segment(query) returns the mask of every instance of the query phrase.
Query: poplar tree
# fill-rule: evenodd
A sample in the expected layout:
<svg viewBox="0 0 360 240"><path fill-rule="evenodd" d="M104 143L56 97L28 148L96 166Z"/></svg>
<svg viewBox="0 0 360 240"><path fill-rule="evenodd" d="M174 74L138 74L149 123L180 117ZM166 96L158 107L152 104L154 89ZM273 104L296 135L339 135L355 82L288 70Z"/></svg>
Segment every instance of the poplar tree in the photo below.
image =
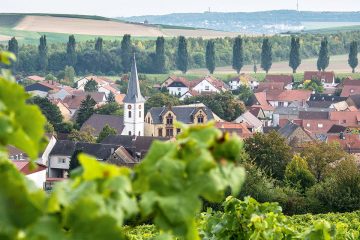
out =
<svg viewBox="0 0 360 240"><path fill-rule="evenodd" d="M235 38L233 46L233 53L232 66L235 71L239 74L244 64L244 56L243 41L241 37L239 36Z"/></svg>
<svg viewBox="0 0 360 240"><path fill-rule="evenodd" d="M296 73L297 68L299 67L301 63L300 52L300 39L293 36L291 39L291 47L289 61L289 65L292 69L294 74L295 73Z"/></svg>
<svg viewBox="0 0 360 240"><path fill-rule="evenodd" d="M95 50L100 53L102 53L103 49L103 40L100 36L99 38L97 38L95 45Z"/></svg>
<svg viewBox="0 0 360 240"><path fill-rule="evenodd" d="M39 58L39 62L40 70L44 72L46 72L46 71L48 64L48 58L47 53L48 53L46 37L45 35L44 35L40 37L40 43L38 47Z"/></svg>
<svg viewBox="0 0 360 240"><path fill-rule="evenodd" d="M213 73L215 69L215 45L213 41L211 40L209 40L206 47L206 66L210 73L210 74L214 74Z"/></svg>
<svg viewBox="0 0 360 240"><path fill-rule="evenodd" d="M187 72L188 66L188 58L187 43L186 39L184 36L180 36L178 42L178 46L176 58L176 63L177 69L181 71L185 74Z"/></svg>
<svg viewBox="0 0 360 240"><path fill-rule="evenodd" d="M17 58L18 56L19 49L18 45L18 42L15 37L12 37L11 40L8 41L8 51L13 53ZM16 70L17 62L12 62L12 71L15 72Z"/></svg>
<svg viewBox="0 0 360 240"><path fill-rule="evenodd" d="M267 74L270 69L272 65L272 47L268 38L264 38L263 40L261 56L261 68L263 68Z"/></svg>
<svg viewBox="0 0 360 240"><path fill-rule="evenodd" d="M165 73L166 69L165 68L166 61L165 54L165 49L164 47L165 41L164 37L158 37L156 41L156 46L155 59L154 66L155 64L154 70L155 68L156 73Z"/></svg>
<svg viewBox="0 0 360 240"><path fill-rule="evenodd" d="M358 45L356 41L352 41L350 44L349 57L348 61L349 65L352 69L352 73L355 73L355 69L358 65Z"/></svg>
<svg viewBox="0 0 360 240"><path fill-rule="evenodd" d="M121 59L124 72L130 72L131 68L132 58L132 50L131 39L131 35L127 34L125 34L121 42Z"/></svg>
<svg viewBox="0 0 360 240"><path fill-rule="evenodd" d="M329 58L330 60L328 49L328 42L327 38L325 38L321 41L321 45L319 55L317 62L317 69L320 71L325 71L329 64Z"/></svg>
<svg viewBox="0 0 360 240"><path fill-rule="evenodd" d="M76 48L76 41L74 35L70 35L69 38L67 45L67 53L66 58L67 56L67 65L75 67L77 61Z"/></svg>

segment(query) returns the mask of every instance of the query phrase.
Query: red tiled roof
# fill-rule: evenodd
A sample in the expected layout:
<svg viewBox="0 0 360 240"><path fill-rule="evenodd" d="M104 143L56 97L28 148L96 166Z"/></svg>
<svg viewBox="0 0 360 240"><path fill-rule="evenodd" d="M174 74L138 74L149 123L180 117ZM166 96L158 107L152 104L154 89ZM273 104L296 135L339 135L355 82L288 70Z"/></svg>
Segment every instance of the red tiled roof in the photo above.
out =
<svg viewBox="0 0 360 240"><path fill-rule="evenodd" d="M238 76L230 79L230 81L239 82L242 80L244 80L248 82L255 81L257 81L257 79L253 78L251 75L243 73L242 73Z"/></svg>
<svg viewBox="0 0 360 240"><path fill-rule="evenodd" d="M123 99L125 98L126 94L118 94L116 95L115 96L115 100L118 104L122 105L123 103Z"/></svg>
<svg viewBox="0 0 360 240"><path fill-rule="evenodd" d="M360 138L358 134L344 134L344 138L346 139L340 139L339 135L328 135L327 140L329 143L336 142L340 144L340 145L343 149L360 148Z"/></svg>
<svg viewBox="0 0 360 240"><path fill-rule="evenodd" d="M105 94L100 92L82 92L75 94L68 96L66 96L63 101L63 102L68 105L70 109L77 109L80 107L81 103L86 97L88 95L89 95L97 102L95 103L100 103L103 101Z"/></svg>
<svg viewBox="0 0 360 240"><path fill-rule="evenodd" d="M12 162L16 167L19 171L26 175L30 175L30 174L45 170L47 167L44 165L37 163L36 162L37 167L36 169L30 170L30 162L28 161L12 161Z"/></svg>
<svg viewBox="0 0 360 240"><path fill-rule="evenodd" d="M272 90L274 91L270 91L266 92L266 100L269 101L281 101L286 102L301 101L305 101L309 100L312 93L310 90L282 90L284 91Z"/></svg>
<svg viewBox="0 0 360 240"><path fill-rule="evenodd" d="M256 92L260 92L272 90L283 90L285 86L286 85L282 82L261 82L260 84L259 82L258 88L257 86Z"/></svg>
<svg viewBox="0 0 360 240"><path fill-rule="evenodd" d="M258 92L254 94L256 99L260 106L261 105L265 106L269 105L269 104L266 99L266 92Z"/></svg>
<svg viewBox="0 0 360 240"><path fill-rule="evenodd" d="M358 120L360 117L360 112L356 111L356 112L347 111L343 112L339 112L335 111L337 112L330 112L330 114L329 118L334 121L334 124L337 124L345 126L357 126L358 124Z"/></svg>
<svg viewBox="0 0 360 240"><path fill-rule="evenodd" d="M86 79L90 80L94 80L99 84L109 83L109 84L114 82L112 80L105 77L98 76L94 76L90 75L92 76L87 76Z"/></svg>
<svg viewBox="0 0 360 240"><path fill-rule="evenodd" d="M192 88L196 86L198 84L204 80L206 80L212 85L219 90L228 89L228 86L222 81L215 78L211 76L206 76L206 77L196 80L190 82L190 87Z"/></svg>
<svg viewBox="0 0 360 240"><path fill-rule="evenodd" d="M190 87L191 84L190 83L186 78L182 77L176 77L171 79L173 79L173 80L168 86L175 82L179 82L186 86L186 87Z"/></svg>
<svg viewBox="0 0 360 240"><path fill-rule="evenodd" d="M28 79L33 81L40 82L45 80L45 78L37 75L34 75L26 77Z"/></svg>
<svg viewBox="0 0 360 240"><path fill-rule="evenodd" d="M248 128L247 124L243 123L239 123L221 122L216 122L215 127L225 132L234 133L238 134L239 136L243 138L247 138L252 136L252 134Z"/></svg>
<svg viewBox="0 0 360 240"><path fill-rule="evenodd" d="M304 74L304 80L313 80L311 79L316 78L320 80L324 79L325 81L325 83L333 83L335 76L334 72L330 72L316 71L305 71Z"/></svg>
<svg viewBox="0 0 360 240"><path fill-rule="evenodd" d="M293 79L294 78L290 75L284 75L280 74L282 75L267 75L266 74L265 81L270 82L283 83L285 86L292 83Z"/></svg>
<svg viewBox="0 0 360 240"><path fill-rule="evenodd" d="M331 120L320 119L320 120L307 119L303 119L302 122L302 127L307 130L313 134L326 134L334 124L335 123Z"/></svg>
<svg viewBox="0 0 360 240"><path fill-rule="evenodd" d="M343 81L343 88L341 93L341 97L347 97L351 95L360 94L360 80L353 80L347 79Z"/></svg>

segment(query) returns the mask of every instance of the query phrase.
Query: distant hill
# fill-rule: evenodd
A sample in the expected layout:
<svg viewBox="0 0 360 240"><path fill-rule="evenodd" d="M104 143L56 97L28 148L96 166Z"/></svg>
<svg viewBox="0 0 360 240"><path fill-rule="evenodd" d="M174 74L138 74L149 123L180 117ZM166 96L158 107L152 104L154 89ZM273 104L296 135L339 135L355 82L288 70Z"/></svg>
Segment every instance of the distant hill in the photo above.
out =
<svg viewBox="0 0 360 240"><path fill-rule="evenodd" d="M230 31L254 34L269 34L280 33L290 31L302 31L325 28L329 28L345 26L360 25L360 12L319 12L284 10L277 10L275 11L253 12L235 12L231 13L215 12L193 13L178 13L163 15L155 15L137 16L125 18L117 18L123 20L135 22L144 22L145 20L152 24L161 24L178 25L190 27L206 28L226 31Z"/></svg>
<svg viewBox="0 0 360 240"><path fill-rule="evenodd" d="M154 38L159 36L170 37L175 37L181 35L188 37L201 37L205 38L230 37L237 35L236 33L232 32L219 31L189 27L164 25L162 24L152 24L134 23L122 20L109 18L98 16L55 14L15 14L0 14L0 41L6 41L13 36L26 43L36 42L41 34L45 34L53 41L61 42L66 41L69 34L77 35L79 40L85 40L92 39L97 36L101 36L110 39L118 38L126 34L130 34L134 37L143 38Z"/></svg>

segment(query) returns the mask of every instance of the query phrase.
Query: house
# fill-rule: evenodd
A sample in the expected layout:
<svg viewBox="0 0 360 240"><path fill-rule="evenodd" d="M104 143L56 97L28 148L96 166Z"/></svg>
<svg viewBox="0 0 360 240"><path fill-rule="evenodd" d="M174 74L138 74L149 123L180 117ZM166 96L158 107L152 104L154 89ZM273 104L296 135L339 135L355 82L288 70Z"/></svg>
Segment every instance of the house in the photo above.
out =
<svg viewBox="0 0 360 240"><path fill-rule="evenodd" d="M263 132L263 123L249 111L247 111L241 115L235 120L233 121L236 123L245 123L247 124L249 129L251 129L251 132Z"/></svg>
<svg viewBox="0 0 360 240"><path fill-rule="evenodd" d="M242 73L238 76L234 78L230 79L229 84L230 89L233 90L237 90L240 86L245 85L249 87L253 90L257 88L259 84L258 80L252 77L251 75Z"/></svg>
<svg viewBox="0 0 360 240"><path fill-rule="evenodd" d="M302 144L313 141L313 139L309 132L304 129L298 125L292 122L288 122L285 126L279 129L278 132L282 137L284 137L289 145L295 147L301 147Z"/></svg>
<svg viewBox="0 0 360 240"><path fill-rule="evenodd" d="M356 154L360 153L360 138L358 134L349 134L342 132L340 134L332 135L328 135L327 138L327 142L330 143L338 143L343 149L345 151L352 154Z"/></svg>
<svg viewBox="0 0 360 240"><path fill-rule="evenodd" d="M350 95L347 99L346 101L350 109L351 106L352 107L358 109L360 109L360 94L356 94L354 95Z"/></svg>
<svg viewBox="0 0 360 240"><path fill-rule="evenodd" d="M317 79L318 80L322 83L325 89L330 88L334 88L338 85L335 81L335 74L334 72L318 71L305 71L304 74L304 81L309 80Z"/></svg>
<svg viewBox="0 0 360 240"><path fill-rule="evenodd" d="M216 122L215 127L222 131L223 132L227 132L231 134L235 134L242 138L248 138L252 136L254 134L248 129L248 125L245 123L239 123L221 122Z"/></svg>
<svg viewBox="0 0 360 240"><path fill-rule="evenodd" d="M19 171L25 175L27 179L31 180L35 185L36 187L40 188L44 188L44 184L46 181L46 173L47 167L44 165L36 162L36 167L37 168L33 169L30 167L31 165L30 161L23 161L15 160L17 161L12 161L12 162L16 167Z"/></svg>
<svg viewBox="0 0 360 240"><path fill-rule="evenodd" d="M248 108L248 110L249 112L263 122L263 126L271 126L272 124L272 114L265 110L268 108L258 105L254 105Z"/></svg>
<svg viewBox="0 0 360 240"><path fill-rule="evenodd" d="M186 79L182 77L177 77L173 79L173 81L169 84L168 84L166 88L171 95L178 96L182 96L190 90L190 82Z"/></svg>
<svg viewBox="0 0 360 240"><path fill-rule="evenodd" d="M161 88L159 89L163 88L167 88L169 84L170 85L177 77L178 76L170 76L162 83L161 83L159 87Z"/></svg>
<svg viewBox="0 0 360 240"><path fill-rule="evenodd" d="M54 81L44 81L40 82L37 82L29 85L25 87L25 91L33 95L44 97L48 96L48 94L52 92L56 92L60 90L60 84Z"/></svg>
<svg viewBox="0 0 360 240"><path fill-rule="evenodd" d="M67 104L66 104L60 99L50 99L51 103L58 107L64 119L64 121L69 121L71 119L72 115L72 113Z"/></svg>
<svg viewBox="0 0 360 240"><path fill-rule="evenodd" d="M224 92L230 89L224 82L215 78L211 76L207 76L201 79L192 81L191 84L191 89L200 93L207 93L212 92L217 93Z"/></svg>
<svg viewBox="0 0 360 240"><path fill-rule="evenodd" d="M342 112L334 111L335 112L330 112L329 119L333 121L335 123L333 124L341 125L347 127L355 127L359 125L360 123L360 112L356 111L354 112L350 111L346 111Z"/></svg>
<svg viewBox="0 0 360 240"><path fill-rule="evenodd" d="M85 100L88 95L93 99L94 99L96 103L96 107L98 107L106 103L106 98L104 93L96 92L84 92L80 91L82 92L76 92L69 96L66 96L63 101L63 103L65 103L67 105L71 112L72 117L73 116L75 112L79 109L83 100Z"/></svg>
<svg viewBox="0 0 360 240"><path fill-rule="evenodd" d="M291 90L293 87L293 76L291 75L281 75L267 74L265 78L265 82L274 83L282 83L283 85L283 89Z"/></svg>
<svg viewBox="0 0 360 240"><path fill-rule="evenodd" d="M307 111L300 111L299 113L299 117L298 117L301 121L301 126L306 130L312 133L313 134L326 134L333 125L334 124L332 120L329 120L329 118L330 112L324 111L311 111L305 110Z"/></svg>
<svg viewBox="0 0 360 240"><path fill-rule="evenodd" d="M107 163L119 166L123 166L132 168L137 164L140 162L136 160L135 159L132 155L131 157L130 153L122 146L120 146L120 147L116 149L112 155L111 155L107 161Z"/></svg>
<svg viewBox="0 0 360 240"><path fill-rule="evenodd" d="M348 97L352 95L355 95L360 94L360 80L345 79L342 84L343 86L340 97Z"/></svg>
<svg viewBox="0 0 360 240"><path fill-rule="evenodd" d="M271 106L275 107L282 106L286 107L290 105L290 104L294 102L298 102L302 105L305 105L306 103L310 98L312 92L308 90L275 90L271 91L267 91L266 94L266 100Z"/></svg>
<svg viewBox="0 0 360 240"><path fill-rule="evenodd" d="M289 121L291 122L297 119L298 119L298 117L300 109L297 107L277 107L274 112L273 115L273 126L277 126L284 127Z"/></svg>
<svg viewBox="0 0 360 240"><path fill-rule="evenodd" d="M99 134L106 125L108 125L113 128L117 131L117 134L121 134L124 128L124 121L123 116L109 115L93 114L90 118L83 123L80 130L82 131L87 128L92 127L90 128L94 129L94 133L92 133L96 136L100 135Z"/></svg>
<svg viewBox="0 0 360 240"><path fill-rule="evenodd" d="M274 90L284 90L285 88L285 86L283 82L261 82L258 86L256 90L256 92L262 92Z"/></svg>
<svg viewBox="0 0 360 240"><path fill-rule="evenodd" d="M348 98L344 97L337 96L325 94L312 94L309 100L309 101L306 102L309 107L320 108L330 108L333 104L341 102L346 100Z"/></svg>
<svg viewBox="0 0 360 240"><path fill-rule="evenodd" d="M48 98L51 99L58 99L63 100L66 96L70 96L72 94L77 90L69 86L61 85L60 86L58 91L51 92L48 94Z"/></svg>
<svg viewBox="0 0 360 240"><path fill-rule="evenodd" d="M209 108L202 104L193 104L191 105L176 106L162 107L157 107L151 108L148 112L145 117L145 136L168 137L175 137L179 132L180 134L180 129L175 127L174 124L177 121L186 124L202 124L207 122L211 120L221 121Z"/></svg>
<svg viewBox="0 0 360 240"><path fill-rule="evenodd" d="M98 92L102 92L106 94L104 95L108 98L110 93L111 93L115 96L119 95L120 93L120 91L118 89L116 84L109 84L107 85L103 85L98 87Z"/></svg>
<svg viewBox="0 0 360 240"><path fill-rule="evenodd" d="M196 91L192 90L189 90L183 94L179 99L181 100L185 100L187 98L197 96L201 94Z"/></svg>
<svg viewBox="0 0 360 240"><path fill-rule="evenodd" d="M45 81L45 78L37 75L30 75L32 76L28 76L24 79L26 80L36 82L40 82Z"/></svg>
<svg viewBox="0 0 360 240"><path fill-rule="evenodd" d="M88 81L93 80L97 82L99 88L103 86L109 85L113 83L113 81L112 80L105 77L95 76L88 76L83 78L76 81L76 83L77 89L82 90L84 91L85 85L86 85Z"/></svg>

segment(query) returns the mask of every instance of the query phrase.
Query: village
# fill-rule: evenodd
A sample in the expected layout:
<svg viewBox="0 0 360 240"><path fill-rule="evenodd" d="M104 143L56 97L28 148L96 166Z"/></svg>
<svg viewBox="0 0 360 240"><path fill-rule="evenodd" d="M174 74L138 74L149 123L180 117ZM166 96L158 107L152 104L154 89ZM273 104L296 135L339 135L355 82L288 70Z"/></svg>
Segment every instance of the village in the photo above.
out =
<svg viewBox="0 0 360 240"><path fill-rule="evenodd" d="M337 83L334 72L326 71L308 71L304 73L304 82L313 81L319 82L323 88L322 93L299 88L299 83L295 83L292 75L278 74L267 74L263 82L247 74L241 74L226 83L209 75L199 79L190 81L184 77L178 77L172 74L161 84L154 87L182 100L196 96L216 94L235 91L244 86L248 87L253 93L251 105L247 106L245 111L233 121L229 122L222 119L218 116L207 106L201 102L185 105L154 107L145 112L145 104L148 98L141 93L135 57L134 55L126 93L119 90L112 80L99 76L88 76L78 80L75 88L42 78L38 76L29 76L28 80L35 82L25 88L30 95L46 98L59 108L65 121L75 121L79 109L88 96L96 102L95 109L105 105L110 97L123 108L123 116L93 113L80 127L80 132L86 132L90 129L94 138L98 138L104 128L109 127L116 130L116 134L110 134L97 143L70 140L66 134L48 134L49 141L47 146L36 162L39 166L36 171L29 171L29 161L26 154L13 147L9 147L9 155L20 171L36 182L37 186L48 190L52 189L53 184L68 177L71 159L75 152L82 152L95 156L98 160L121 166L132 167L140 162L148 151L153 141L170 141L182 131L177 127L176 121L188 125L205 124L212 121L215 127L222 131L237 135L244 139L251 137L256 133L267 133L275 131L285 138L290 147L301 148L303 144L311 141L336 142L347 152L353 154L357 159L360 152L360 139L359 135L360 117L360 81L350 78L346 78ZM98 87L96 92L87 92L85 86L92 81L97 83Z"/></svg>

